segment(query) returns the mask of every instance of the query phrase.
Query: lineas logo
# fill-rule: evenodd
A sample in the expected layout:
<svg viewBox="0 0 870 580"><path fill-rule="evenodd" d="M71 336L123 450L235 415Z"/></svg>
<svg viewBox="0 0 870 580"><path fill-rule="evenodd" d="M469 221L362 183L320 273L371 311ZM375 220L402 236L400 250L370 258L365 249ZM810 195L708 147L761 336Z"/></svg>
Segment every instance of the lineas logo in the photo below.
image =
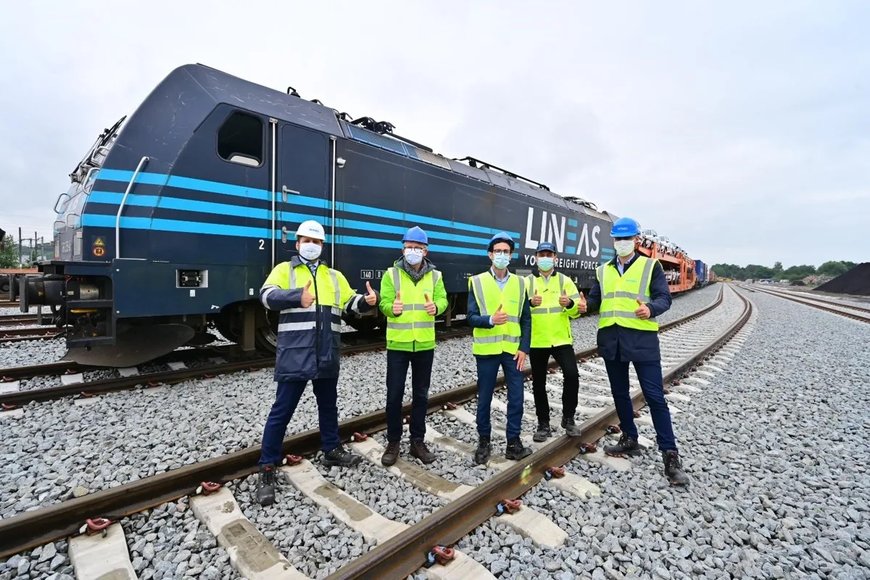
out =
<svg viewBox="0 0 870 580"><path fill-rule="evenodd" d="M597 258L600 252L599 236L601 228L597 225L590 228L588 223L581 224L578 220L529 206L524 241L524 248L534 252L539 242L550 242L555 245L559 254L564 254Z"/></svg>

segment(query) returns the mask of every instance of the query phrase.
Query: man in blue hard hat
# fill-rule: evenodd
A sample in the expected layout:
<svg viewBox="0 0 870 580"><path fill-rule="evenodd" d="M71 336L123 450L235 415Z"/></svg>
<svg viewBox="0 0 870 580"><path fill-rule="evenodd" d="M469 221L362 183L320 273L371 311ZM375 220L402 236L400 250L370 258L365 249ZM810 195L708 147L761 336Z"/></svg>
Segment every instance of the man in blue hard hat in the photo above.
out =
<svg viewBox="0 0 870 580"><path fill-rule="evenodd" d="M488 256L492 265L490 269L469 279L469 291L467 307L468 321L473 328L473 351L477 365L478 404L476 417L479 440L474 456L475 464L486 464L491 455L491 429L490 408L499 368L503 370L507 391L507 443L505 455L507 459L518 460L531 454L531 449L524 446L520 438L524 391L522 371L530 346L531 319L525 279L509 272L508 267L515 245L511 237L505 231L492 236L488 246Z"/></svg>
<svg viewBox="0 0 870 580"><path fill-rule="evenodd" d="M387 445L381 459L382 464L389 466L395 464L399 456L402 431L402 408L407 372L410 364L412 376L412 406L410 424L410 454L424 463L432 463L436 458L424 442L426 416L435 345L435 317L447 309L447 299L442 275L428 258L428 236L420 227L415 226L407 230L402 239L402 255L385 273L381 281L379 306L387 320L387 368L386 385Z"/></svg>
<svg viewBox="0 0 870 580"><path fill-rule="evenodd" d="M665 475L672 485L688 485L689 479L683 470L676 443L667 402L664 395L657 323L655 317L667 311L672 303L663 268L657 261L641 255L635 251L640 228L635 220L625 217L615 221L611 230L617 257L597 268L596 277L585 305L580 305L581 312L599 310L598 351L604 360L622 432L618 443L604 448L605 454L618 456L635 454L640 451L629 388L629 361L633 364L653 421L658 445L663 457Z"/></svg>
<svg viewBox="0 0 870 580"><path fill-rule="evenodd" d="M556 271L557 249L552 242L539 242L536 251L536 265L539 273L528 277L528 292L531 309L531 341L530 360L532 372L534 401L538 420L537 430L533 437L535 442L542 442L552 435L550 424L550 407L546 387L549 358L552 356L560 367L563 376L561 425L569 436L577 436L581 434L575 422L575 413L578 402L579 376L574 349L570 320L580 316L578 306L584 299L572 279Z"/></svg>

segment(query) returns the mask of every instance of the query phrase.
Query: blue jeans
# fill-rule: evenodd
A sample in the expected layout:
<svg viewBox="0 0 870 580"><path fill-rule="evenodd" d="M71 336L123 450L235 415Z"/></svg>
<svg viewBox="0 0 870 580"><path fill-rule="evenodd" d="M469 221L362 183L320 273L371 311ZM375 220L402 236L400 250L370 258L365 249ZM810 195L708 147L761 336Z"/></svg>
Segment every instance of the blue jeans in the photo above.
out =
<svg viewBox="0 0 870 580"><path fill-rule="evenodd" d="M425 421L428 403L428 398L434 355L434 350L412 352L408 351L387 350L387 394L386 398L387 438L388 442L397 442L401 440L402 432L402 410L407 372L410 364L412 373L412 405L410 425L410 439L423 439L425 435Z"/></svg>
<svg viewBox="0 0 870 580"><path fill-rule="evenodd" d="M475 356L477 365L478 384L477 429L480 437L491 437L491 428L490 409L499 367L503 368L507 390L507 419L506 436L508 441L519 438L521 430L521 421L523 410L523 375L516 367L516 362L511 354L507 353L497 355Z"/></svg>
<svg viewBox="0 0 870 580"><path fill-rule="evenodd" d="M656 432L656 438L660 450L664 451L677 449L667 402L664 396L661 365L659 360L633 362L643 394L646 400ZM620 421L620 427L623 433L636 439L638 434L633 415L633 408L629 391L629 362L604 360L615 405Z"/></svg>
<svg viewBox="0 0 870 580"><path fill-rule="evenodd" d="M282 456L282 445L287 426L309 381L298 381L277 382L276 396L264 428L260 465L280 463ZM313 389L317 402L321 447L324 452L330 451L340 445L338 426L337 397L337 377L312 379Z"/></svg>

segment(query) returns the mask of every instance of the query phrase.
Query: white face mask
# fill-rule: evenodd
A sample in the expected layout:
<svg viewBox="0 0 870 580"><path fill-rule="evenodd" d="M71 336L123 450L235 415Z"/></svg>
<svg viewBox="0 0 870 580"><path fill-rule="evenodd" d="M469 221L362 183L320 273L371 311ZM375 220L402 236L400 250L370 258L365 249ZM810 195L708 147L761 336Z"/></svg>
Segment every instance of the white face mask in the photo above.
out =
<svg viewBox="0 0 870 580"><path fill-rule="evenodd" d="M423 259L423 248L405 248L403 252L405 259L411 266L415 266L421 263Z"/></svg>
<svg viewBox="0 0 870 580"><path fill-rule="evenodd" d="M313 261L320 257L322 249L322 246L318 244L308 242L310 243L301 243L299 248L299 252L301 256L305 259L309 261Z"/></svg>
<svg viewBox="0 0 870 580"><path fill-rule="evenodd" d="M635 244L633 239L629 240L618 240L614 241L614 248L617 255L621 257L625 257L630 255L634 250Z"/></svg>

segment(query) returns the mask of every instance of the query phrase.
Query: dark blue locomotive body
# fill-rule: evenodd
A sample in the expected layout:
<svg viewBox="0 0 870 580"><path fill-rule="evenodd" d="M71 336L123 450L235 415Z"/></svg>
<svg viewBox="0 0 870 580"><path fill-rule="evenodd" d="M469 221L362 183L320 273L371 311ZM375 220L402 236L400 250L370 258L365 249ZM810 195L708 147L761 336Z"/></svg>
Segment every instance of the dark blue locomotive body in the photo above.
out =
<svg viewBox="0 0 870 580"><path fill-rule="evenodd" d="M560 268L584 288L591 286L596 265L614 256L609 231L612 218L584 202L552 194L545 186L470 158L448 159L391 132L393 126L366 118L354 121L319 103L275 91L198 64L173 70L125 123L107 130L73 172L71 189L58 200L54 260L41 265L42 276L28 278L22 289L22 306L51 303L59 323L67 326L67 339L74 359L95 364L135 364L182 344L202 340L209 323L215 323L223 334L250 347L274 345L274 322L256 300L258 289L273 265L295 254L294 228L305 219L317 219L328 231L324 255L358 289L377 279L399 254L401 234L415 224L428 231L432 259L443 272L454 314L461 314L469 276L489 266L484 252L490 236L507 230L518 243L512 267L521 273L531 271L538 241L551 241L559 248Z"/></svg>

